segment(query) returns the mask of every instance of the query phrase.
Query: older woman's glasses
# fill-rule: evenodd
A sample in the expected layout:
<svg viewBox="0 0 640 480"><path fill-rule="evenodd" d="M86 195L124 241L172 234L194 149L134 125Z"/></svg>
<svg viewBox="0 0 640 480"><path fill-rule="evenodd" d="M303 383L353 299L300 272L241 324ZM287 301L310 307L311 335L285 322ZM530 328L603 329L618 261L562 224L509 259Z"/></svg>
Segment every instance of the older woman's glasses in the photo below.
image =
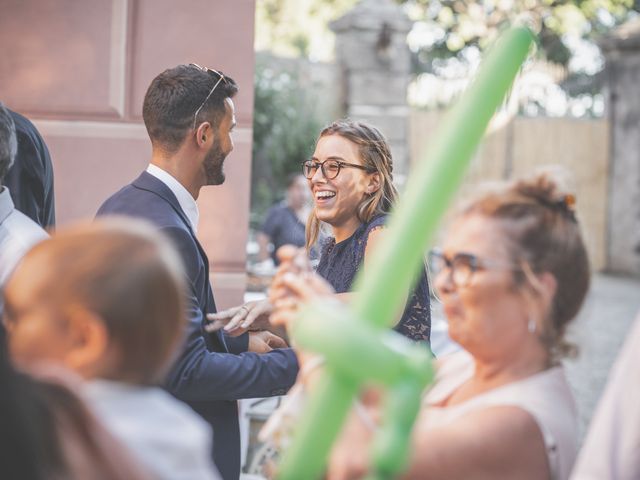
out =
<svg viewBox="0 0 640 480"><path fill-rule="evenodd" d="M365 166L345 162L331 159L320 162L309 160L302 163L302 170L305 177L310 180L315 174L319 167L320 168L324 177L329 180L337 177L342 167L343 168L355 168L371 172L373 172Z"/></svg>
<svg viewBox="0 0 640 480"><path fill-rule="evenodd" d="M448 268L450 272L450 279L456 287L466 287L470 282L475 272L479 270L496 269L510 270L515 271L521 270L521 267L515 266L507 263L503 263L480 259L475 255L467 253L456 253L452 258L448 258L440 249L433 249L429 252L428 259L429 268L434 277L439 275L444 270Z"/></svg>
<svg viewBox="0 0 640 480"><path fill-rule="evenodd" d="M211 69L207 67L202 67L194 63L189 64L189 65L216 77L218 79L202 103L195 112L194 116L193 127L194 131L196 127L197 116L220 83L223 82L227 85L227 81L223 74L215 70Z"/></svg>

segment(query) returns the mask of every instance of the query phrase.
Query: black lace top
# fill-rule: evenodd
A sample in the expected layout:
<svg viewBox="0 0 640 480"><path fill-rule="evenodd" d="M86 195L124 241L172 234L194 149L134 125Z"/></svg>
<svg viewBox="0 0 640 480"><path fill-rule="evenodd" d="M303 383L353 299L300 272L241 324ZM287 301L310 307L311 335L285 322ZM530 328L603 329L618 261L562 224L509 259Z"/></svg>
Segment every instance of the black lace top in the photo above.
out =
<svg viewBox="0 0 640 480"><path fill-rule="evenodd" d="M316 271L331 284L337 293L350 292L354 278L364 259L365 250L370 232L376 228L382 227L386 220L386 215L380 215L371 220L368 224L363 224L347 239L337 243L333 237L326 239L322 246L320 260ZM407 303L403 314L399 322L393 329L412 340L429 342L430 336L431 320L429 290L427 280L426 271L423 267L420 279Z"/></svg>

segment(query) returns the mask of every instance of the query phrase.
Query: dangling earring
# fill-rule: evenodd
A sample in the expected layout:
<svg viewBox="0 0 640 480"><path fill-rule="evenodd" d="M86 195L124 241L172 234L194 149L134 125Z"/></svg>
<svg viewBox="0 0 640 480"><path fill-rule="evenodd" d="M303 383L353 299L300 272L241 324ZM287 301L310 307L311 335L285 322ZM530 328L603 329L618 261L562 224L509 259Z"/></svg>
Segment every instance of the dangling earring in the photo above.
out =
<svg viewBox="0 0 640 480"><path fill-rule="evenodd" d="M529 333L534 334L536 331L537 326L533 316L529 316L527 327Z"/></svg>

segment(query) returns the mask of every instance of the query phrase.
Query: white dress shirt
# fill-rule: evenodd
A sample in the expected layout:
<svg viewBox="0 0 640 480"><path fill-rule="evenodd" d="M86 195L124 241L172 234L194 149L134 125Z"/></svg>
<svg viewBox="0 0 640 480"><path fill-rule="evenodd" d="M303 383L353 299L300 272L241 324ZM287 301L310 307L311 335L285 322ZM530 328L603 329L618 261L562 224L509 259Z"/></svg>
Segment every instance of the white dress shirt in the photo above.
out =
<svg viewBox="0 0 640 480"><path fill-rule="evenodd" d="M176 197L181 208L187 217L195 235L197 232L199 217L199 212L197 204L195 200L185 187L169 173L154 164L150 164L147 168L146 171L164 183L172 192Z"/></svg>
<svg viewBox="0 0 640 480"><path fill-rule="evenodd" d="M189 407L176 399L160 388L132 385L106 380L92 380L84 384L83 393L90 406L107 429L131 451L134 457L150 470L156 480L221 480L211 458L212 433L209 425Z"/></svg>
<svg viewBox="0 0 640 480"><path fill-rule="evenodd" d="M37 224L28 217L17 210L15 208L8 188L0 186L0 291L13 270L21 259L32 246L48 237L47 233ZM2 300L0 295L0 314L2 311Z"/></svg>

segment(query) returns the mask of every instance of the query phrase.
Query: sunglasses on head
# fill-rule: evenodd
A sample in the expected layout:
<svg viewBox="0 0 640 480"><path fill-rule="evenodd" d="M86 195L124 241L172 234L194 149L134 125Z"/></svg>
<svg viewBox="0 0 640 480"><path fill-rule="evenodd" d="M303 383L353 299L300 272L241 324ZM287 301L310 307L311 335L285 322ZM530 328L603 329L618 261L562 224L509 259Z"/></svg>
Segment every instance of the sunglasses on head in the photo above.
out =
<svg viewBox="0 0 640 480"><path fill-rule="evenodd" d="M191 66L207 73L214 76L218 79L204 100L195 112L194 117L193 126L194 131L196 127L197 117L200 112L210 97L221 82L228 83L224 75L216 70L206 67L202 67L194 63L190 63L189 66Z"/></svg>

